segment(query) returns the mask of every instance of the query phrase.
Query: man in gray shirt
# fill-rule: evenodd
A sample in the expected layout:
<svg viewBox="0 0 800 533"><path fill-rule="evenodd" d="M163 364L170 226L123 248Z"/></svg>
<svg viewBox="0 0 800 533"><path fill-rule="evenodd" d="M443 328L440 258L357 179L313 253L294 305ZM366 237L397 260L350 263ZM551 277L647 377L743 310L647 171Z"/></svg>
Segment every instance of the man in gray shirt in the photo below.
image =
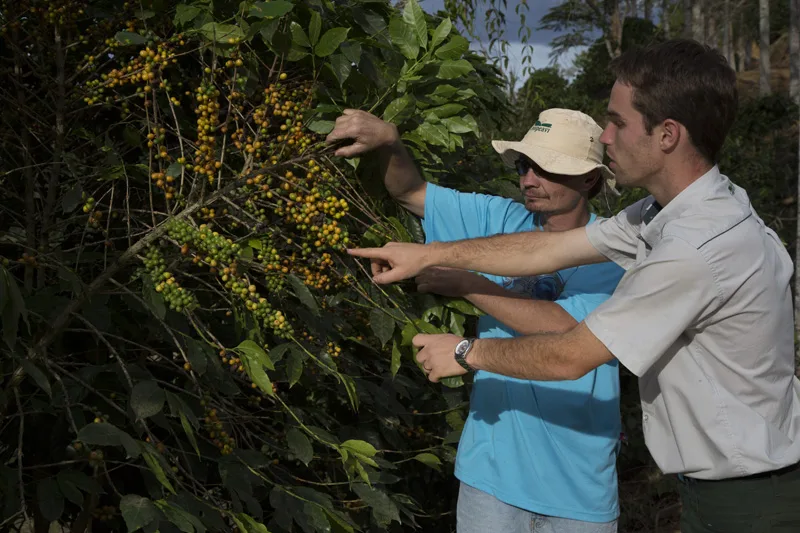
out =
<svg viewBox="0 0 800 533"><path fill-rule="evenodd" d="M719 171L715 161L735 116L738 100L735 75L719 52L693 41L675 40L624 54L611 64L616 78L608 107L609 123L601 136L619 184L645 188L652 195L608 219L563 233L527 233L425 245L391 243L379 249L350 250L353 255L371 258L375 282L388 283L410 277L433 265L449 266L506 276L532 275L610 260L627 270L613 296L569 332L508 339L463 339L454 335L418 335L413 342L421 349L417 356L432 381L473 370L484 370L520 378L542 380L575 379L615 357L639 378L645 440L661 470L679 475L683 508L681 533L800 532L800 383L794 373L794 323L790 282L794 266L778 237L755 213L746 194Z"/></svg>

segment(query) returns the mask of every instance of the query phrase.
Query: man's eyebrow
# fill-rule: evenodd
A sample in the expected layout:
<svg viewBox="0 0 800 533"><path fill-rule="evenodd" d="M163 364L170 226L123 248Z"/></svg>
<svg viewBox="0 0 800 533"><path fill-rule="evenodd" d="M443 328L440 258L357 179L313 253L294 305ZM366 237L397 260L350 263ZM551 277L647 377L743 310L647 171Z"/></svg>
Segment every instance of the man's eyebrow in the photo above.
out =
<svg viewBox="0 0 800 533"><path fill-rule="evenodd" d="M621 115L615 111L611 110L607 110L606 115L609 118L621 118Z"/></svg>

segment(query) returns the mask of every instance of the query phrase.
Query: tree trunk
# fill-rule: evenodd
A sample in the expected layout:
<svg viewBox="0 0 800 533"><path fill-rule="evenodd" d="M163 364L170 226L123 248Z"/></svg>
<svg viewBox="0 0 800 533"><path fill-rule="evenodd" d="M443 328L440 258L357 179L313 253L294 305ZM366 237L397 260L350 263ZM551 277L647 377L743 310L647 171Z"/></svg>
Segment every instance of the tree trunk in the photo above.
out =
<svg viewBox="0 0 800 533"><path fill-rule="evenodd" d="M652 19L652 0L644 0L644 18L649 21L653 20Z"/></svg>
<svg viewBox="0 0 800 533"><path fill-rule="evenodd" d="M714 48L719 48L719 44L717 22L716 12L710 4L710 0L706 0L704 14L704 38L705 44Z"/></svg>
<svg viewBox="0 0 800 533"><path fill-rule="evenodd" d="M666 36L670 35L670 14L671 9L669 5L669 0L662 0L661 5L661 23L663 31Z"/></svg>
<svg viewBox="0 0 800 533"><path fill-rule="evenodd" d="M790 0L790 20L789 39L790 61L790 97L800 106L800 0Z"/></svg>
<svg viewBox="0 0 800 533"><path fill-rule="evenodd" d="M730 0L724 0L723 7L723 52L730 66L735 70L735 63L732 45L731 30Z"/></svg>
<svg viewBox="0 0 800 533"><path fill-rule="evenodd" d="M760 96L765 96L771 94L770 75L771 77L770 56L770 29L769 0L759 0L759 63L760 67L759 86L759 92Z"/></svg>
<svg viewBox="0 0 800 533"><path fill-rule="evenodd" d="M704 42L704 27L703 4L703 0L694 0L692 6L691 22L692 30L692 38L700 43Z"/></svg>
<svg viewBox="0 0 800 533"><path fill-rule="evenodd" d="M614 10L611 17L611 47L607 39L606 43L612 58L621 55L621 48L624 16L621 11L620 6L620 0L614 1Z"/></svg>

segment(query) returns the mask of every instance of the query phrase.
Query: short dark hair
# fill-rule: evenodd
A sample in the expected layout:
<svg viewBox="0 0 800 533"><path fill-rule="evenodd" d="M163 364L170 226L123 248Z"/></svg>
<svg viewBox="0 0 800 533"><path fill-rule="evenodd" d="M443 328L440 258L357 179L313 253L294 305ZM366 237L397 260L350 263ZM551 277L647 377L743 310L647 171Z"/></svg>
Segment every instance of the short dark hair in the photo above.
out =
<svg viewBox="0 0 800 533"><path fill-rule="evenodd" d="M675 39L641 48L631 49L615 59L610 63L611 72L619 82L633 87L633 106L644 116L644 125L649 135L656 125L667 119L672 119L682 124L688 131L691 143L708 162L715 163L725 139L734 121L738 105L738 92L736 84L736 74L722 54L710 47L690 39Z"/></svg>

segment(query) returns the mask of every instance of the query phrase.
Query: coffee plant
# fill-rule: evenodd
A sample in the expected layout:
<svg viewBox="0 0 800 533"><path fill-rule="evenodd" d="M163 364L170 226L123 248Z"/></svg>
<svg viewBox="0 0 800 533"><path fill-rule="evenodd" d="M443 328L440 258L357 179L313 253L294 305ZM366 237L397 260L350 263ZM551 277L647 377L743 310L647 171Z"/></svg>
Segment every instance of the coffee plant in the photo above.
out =
<svg viewBox="0 0 800 533"><path fill-rule="evenodd" d="M343 108L365 109L396 123L427 180L456 182L465 166L458 151L487 142L480 133L496 127L508 111L498 72L468 50L468 43L445 17L426 15L414 0L397 10L384 0L211 1L3 0L0 9L2 98L0 218L0 308L2 323L0 410L0 529L45 532L55 523L70 531L195 531L286 532L451 530L456 489L451 469L468 395L460 378L431 386L416 366L409 340L418 332L465 331L478 311L463 301L416 294L412 285L375 287L363 265L343 253L346 247L422 239L420 224L387 199L374 160L334 158L324 139Z"/></svg>

